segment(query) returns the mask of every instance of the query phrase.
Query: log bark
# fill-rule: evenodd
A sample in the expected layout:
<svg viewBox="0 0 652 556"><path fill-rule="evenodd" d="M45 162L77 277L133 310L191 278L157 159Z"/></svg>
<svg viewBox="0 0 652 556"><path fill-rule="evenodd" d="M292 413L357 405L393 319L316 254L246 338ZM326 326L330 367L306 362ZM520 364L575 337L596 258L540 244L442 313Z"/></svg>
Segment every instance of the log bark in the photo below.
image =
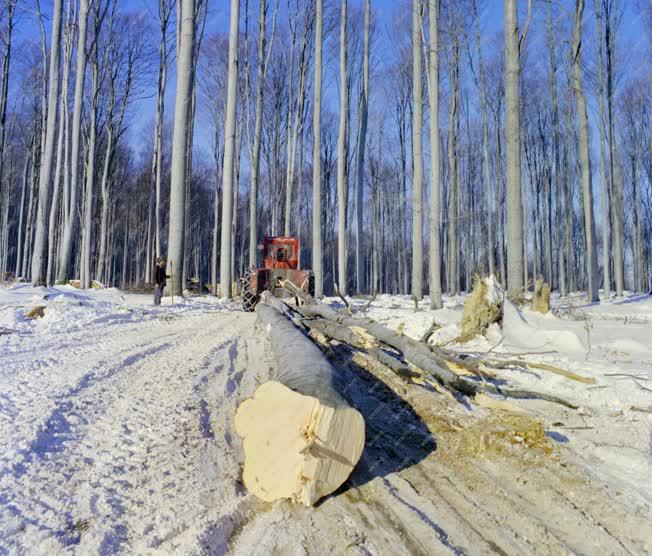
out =
<svg viewBox="0 0 652 556"><path fill-rule="evenodd" d="M468 395L473 395L479 390L477 385L455 374L436 361L436 357L428 346L403 335L399 335L392 330L368 318L352 317L339 314L323 303L315 303L310 296L285 280L282 286L308 302L297 310L306 317L320 317L324 319L331 320L341 325L361 328L373 336L379 341L388 346L401 352L406 360L418 368L434 376L442 385Z"/></svg>
<svg viewBox="0 0 652 556"><path fill-rule="evenodd" d="M376 360L400 374L398 368L384 360L379 354L382 350L374 344L374 340L400 352L404 360L419 371L431 376L447 389L472 397L481 392L489 393L506 397L540 399L563 405L570 408L577 408L574 404L556 396L535 391L503 387L497 384L486 382L485 378L492 375L492 368L500 368L500 363L486 360L465 358L397 333L371 319L347 316L335 311L326 304L317 302L312 297L289 282L283 281L282 286L304 301L306 305L296 308L304 317L324 319L339 326L334 327L315 321L306 320L301 323L310 328L315 328L321 333L348 344L357 349L363 348ZM516 366L523 368L534 364L520 361ZM481 378L482 382L471 380L468 375L476 375ZM342 327L349 327L353 334L344 331ZM518 362L510 361L510 365Z"/></svg>
<svg viewBox="0 0 652 556"><path fill-rule="evenodd" d="M242 437L245 456L243 480L248 489L262 500L269 501L285 498L309 506L335 490L346 480L360 458L365 440L365 425L362 415L350 406L337 390L335 370L316 345L288 320L285 315L267 304L261 303L256 308L258 319L266 327L278 365L274 379L261 385L252 397L240 404L235 417L236 432Z"/></svg>

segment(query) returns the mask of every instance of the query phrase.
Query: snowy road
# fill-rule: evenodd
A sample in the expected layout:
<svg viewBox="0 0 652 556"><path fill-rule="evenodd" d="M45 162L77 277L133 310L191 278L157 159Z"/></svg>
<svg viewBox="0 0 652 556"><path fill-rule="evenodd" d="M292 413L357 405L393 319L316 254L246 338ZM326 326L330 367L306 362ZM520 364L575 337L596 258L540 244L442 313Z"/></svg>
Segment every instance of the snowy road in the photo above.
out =
<svg viewBox="0 0 652 556"><path fill-rule="evenodd" d="M6 449L0 460L1 552L15 553L29 547L28 553L54 554L69 548L82 553L110 553L128 550L145 551L158 548L170 552L180 545L188 552L225 541L213 532L224 529L219 520L237 510L233 502L242 497L237 482L239 471L231 428L217 425L230 423L243 380L252 382L259 371L266 371L264 341L253 334L254 315L212 309L210 305L199 310L161 311L128 310L111 324L101 317L77 330L5 336L2 354L0 436Z"/></svg>
<svg viewBox="0 0 652 556"><path fill-rule="evenodd" d="M453 401L391 375L359 368L342 349L331 353L351 402L365 416L367 443L360 463L344 487L312 509L279 502L265 505L246 492L240 481L242 451L232 423L236 406L272 373L275 365L265 335L255 327L255 316L209 298L155 309L144 296L122 295L115 290L87 293L36 290L26 287L0 292L0 325L13 331L0 336L0 506L0 554L111 554L115 553L236 554L646 554L651 550L650 501L625 484L610 482L563 442L551 451L517 445L506 452L473 453L477 433L496 426L485 413L476 414ZM576 413L534 401L530 408L550 422L575 423ZM46 303L46 318L29 322L23 317L26 307ZM427 327L427 313L416 314Z"/></svg>

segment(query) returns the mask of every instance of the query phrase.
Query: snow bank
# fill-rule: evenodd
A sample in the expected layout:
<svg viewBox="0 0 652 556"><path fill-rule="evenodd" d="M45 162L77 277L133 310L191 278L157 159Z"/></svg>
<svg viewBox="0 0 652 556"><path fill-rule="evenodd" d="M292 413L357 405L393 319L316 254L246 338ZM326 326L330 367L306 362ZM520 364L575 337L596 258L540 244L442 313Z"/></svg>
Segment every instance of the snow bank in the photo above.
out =
<svg viewBox="0 0 652 556"><path fill-rule="evenodd" d="M504 346L524 350L541 351L552 350L574 359L585 359L588 352L588 346L586 341L581 339L580 332L582 325L578 323L563 322L563 329L557 326L555 317L551 315L544 316L529 310L520 311L511 301L505 299L504 305L502 330L504 338Z"/></svg>

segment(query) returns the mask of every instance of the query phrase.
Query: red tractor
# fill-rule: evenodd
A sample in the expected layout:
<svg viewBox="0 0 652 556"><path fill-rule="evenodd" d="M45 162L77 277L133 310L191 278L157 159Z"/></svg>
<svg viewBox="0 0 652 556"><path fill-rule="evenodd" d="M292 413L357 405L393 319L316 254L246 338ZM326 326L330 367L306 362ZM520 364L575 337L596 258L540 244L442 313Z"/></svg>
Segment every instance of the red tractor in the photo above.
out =
<svg viewBox="0 0 652 556"><path fill-rule="evenodd" d="M264 263L264 268L250 267L242 278L241 290L244 310L250 312L254 310L263 291L270 291L275 297L287 297L292 296L279 285L280 280L287 280L310 295L314 295L314 273L309 270L298 270L299 244L299 239L295 237L274 237L266 236L262 244Z"/></svg>

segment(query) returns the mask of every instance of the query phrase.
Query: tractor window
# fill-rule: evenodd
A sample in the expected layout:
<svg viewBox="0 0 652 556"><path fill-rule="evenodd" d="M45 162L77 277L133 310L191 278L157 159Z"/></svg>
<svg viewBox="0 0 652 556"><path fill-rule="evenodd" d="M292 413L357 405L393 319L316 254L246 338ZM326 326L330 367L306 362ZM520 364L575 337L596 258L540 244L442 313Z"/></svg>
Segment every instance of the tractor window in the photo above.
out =
<svg viewBox="0 0 652 556"><path fill-rule="evenodd" d="M287 261L287 249L284 247L278 247L275 253L275 257L276 261L280 262L284 262Z"/></svg>

